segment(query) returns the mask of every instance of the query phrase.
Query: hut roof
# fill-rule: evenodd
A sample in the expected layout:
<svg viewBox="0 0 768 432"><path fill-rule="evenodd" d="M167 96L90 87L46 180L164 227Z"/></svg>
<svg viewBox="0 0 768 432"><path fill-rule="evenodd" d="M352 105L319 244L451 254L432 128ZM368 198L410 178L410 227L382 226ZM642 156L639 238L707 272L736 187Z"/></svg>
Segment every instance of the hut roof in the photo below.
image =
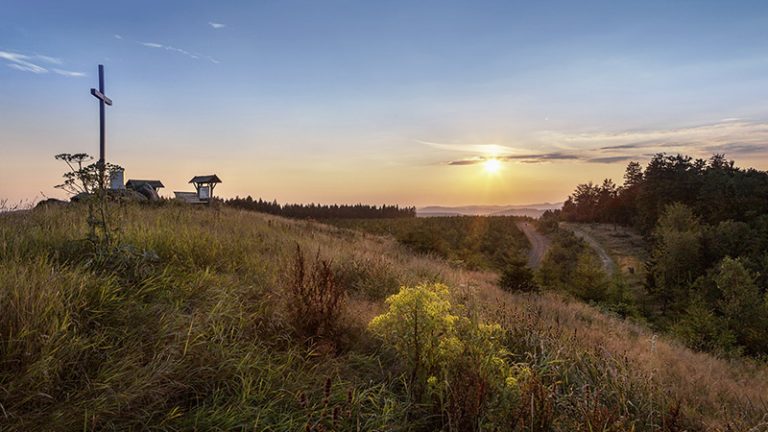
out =
<svg viewBox="0 0 768 432"><path fill-rule="evenodd" d="M154 189L164 188L163 183L159 180L147 180L129 179L126 183L126 187L131 188L136 188L146 184L150 186Z"/></svg>
<svg viewBox="0 0 768 432"><path fill-rule="evenodd" d="M210 175L195 176L188 182L191 183L222 183L222 181L214 174Z"/></svg>

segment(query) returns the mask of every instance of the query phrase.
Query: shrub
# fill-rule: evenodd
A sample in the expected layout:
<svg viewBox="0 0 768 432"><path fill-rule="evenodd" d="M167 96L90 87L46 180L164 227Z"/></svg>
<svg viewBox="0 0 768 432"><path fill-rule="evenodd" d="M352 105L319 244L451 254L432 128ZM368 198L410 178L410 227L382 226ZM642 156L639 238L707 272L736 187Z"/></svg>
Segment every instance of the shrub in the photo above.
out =
<svg viewBox="0 0 768 432"><path fill-rule="evenodd" d="M506 412L515 406L519 398L519 382L530 376L530 370L524 366L511 364L508 360L509 354L502 345L506 332L497 324L482 324L455 313L450 301L448 287L442 284L423 284L415 287L402 287L399 293L391 296L386 301L389 307L387 312L374 318L369 325L370 330L380 337L400 355L407 366L411 395L417 402L432 402L434 407L450 430L480 430L491 424L499 424Z"/></svg>
<svg viewBox="0 0 768 432"><path fill-rule="evenodd" d="M343 286L345 290L351 294L357 294L368 299L375 300L382 300L398 290L399 283L395 268L388 262L382 259L355 259L351 258L338 263L335 267L335 279L337 283Z"/></svg>
<svg viewBox="0 0 768 432"><path fill-rule="evenodd" d="M716 314L701 298L695 298L680 319L672 326L671 331L691 348L698 350L716 352L733 351L735 343L735 338L732 332L728 329L727 322Z"/></svg>
<svg viewBox="0 0 768 432"><path fill-rule="evenodd" d="M308 266L300 246L297 244L293 263L288 302L289 319L295 330L300 336L311 339L316 338L331 338L335 336L345 297L345 292L342 286L335 283L334 273L331 262L320 258L319 251L312 263Z"/></svg>
<svg viewBox="0 0 768 432"><path fill-rule="evenodd" d="M502 273L499 282L500 287L508 291L516 291L529 292L538 291L539 287L534 280L534 275L532 271L528 266L521 262L513 262L506 267Z"/></svg>
<svg viewBox="0 0 768 432"><path fill-rule="evenodd" d="M595 255L589 252L583 252L578 257L576 265L569 288L572 293L579 298L588 301L595 301L599 302L605 300L608 289L608 281L599 261Z"/></svg>

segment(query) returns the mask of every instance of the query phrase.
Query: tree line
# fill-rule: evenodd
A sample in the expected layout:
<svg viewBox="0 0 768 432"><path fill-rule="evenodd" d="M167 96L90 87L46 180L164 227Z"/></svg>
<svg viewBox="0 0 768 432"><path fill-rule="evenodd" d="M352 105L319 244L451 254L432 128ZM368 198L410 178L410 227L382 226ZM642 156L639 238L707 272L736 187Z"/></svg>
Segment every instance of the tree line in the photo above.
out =
<svg viewBox="0 0 768 432"><path fill-rule="evenodd" d="M645 297L649 304L644 307L645 315L657 326L675 333L693 347L704 350L762 355L768 354L768 172L736 167L735 163L718 154L706 160L680 155L656 154L644 170L638 162L629 163L621 187L608 178L599 185L590 183L578 185L557 216L560 220L580 222L603 222L633 226L643 233L649 241L650 258L646 265Z"/></svg>
<svg viewBox="0 0 768 432"><path fill-rule="evenodd" d="M324 205L320 204L280 204L276 201L255 200L250 196L243 198L238 197L225 200L224 204L231 207L248 210L261 212L290 218L311 219L368 219L391 218L409 218L416 217L416 207L401 207L397 205L384 205L378 206L374 205L358 204L351 205L341 204Z"/></svg>
<svg viewBox="0 0 768 432"><path fill-rule="evenodd" d="M747 222L768 212L768 172L752 169L739 168L722 154L716 154L707 160L681 155L655 154L644 170L638 162L630 162L625 171L623 185L617 186L610 178L597 185L592 183L580 184L564 203L561 214L561 220L580 222L603 222L634 226L644 233L650 233L666 207L674 203L680 203L690 207L706 224L714 224L727 220Z"/></svg>

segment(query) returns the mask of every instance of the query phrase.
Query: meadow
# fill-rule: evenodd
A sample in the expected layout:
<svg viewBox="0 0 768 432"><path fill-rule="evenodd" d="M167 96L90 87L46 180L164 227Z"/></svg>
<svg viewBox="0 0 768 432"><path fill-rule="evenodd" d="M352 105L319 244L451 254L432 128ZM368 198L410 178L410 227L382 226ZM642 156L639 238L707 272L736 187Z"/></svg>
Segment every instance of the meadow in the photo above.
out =
<svg viewBox="0 0 768 432"><path fill-rule="evenodd" d="M107 253L95 254L88 242L84 207L72 205L0 214L0 418L1 430L249 430L272 431L299 430L421 431L444 430L552 431L768 431L768 368L756 361L718 358L689 350L680 344L558 293L512 294L497 288L497 273L450 264L454 256L423 255L394 239L350 229L226 208L192 208L185 206L122 206L119 239ZM400 287L438 286L447 285L447 294L430 298L442 308L428 311L430 317L465 323L470 332L457 333L459 356L441 358L489 360L517 371L501 388L459 360L434 365L446 374L425 384L413 370L409 352L388 341L402 336L370 324L375 317L393 313ZM492 339L465 337L487 328ZM500 405L497 391L509 396Z"/></svg>
<svg viewBox="0 0 768 432"><path fill-rule="evenodd" d="M493 270L502 271L512 263L525 262L529 246L528 242L523 234L515 225L518 218L510 216L450 216L448 217L356 219L333 219L327 222L335 226L354 229L381 236L390 236L414 252L431 255L447 260L454 266L472 270Z"/></svg>

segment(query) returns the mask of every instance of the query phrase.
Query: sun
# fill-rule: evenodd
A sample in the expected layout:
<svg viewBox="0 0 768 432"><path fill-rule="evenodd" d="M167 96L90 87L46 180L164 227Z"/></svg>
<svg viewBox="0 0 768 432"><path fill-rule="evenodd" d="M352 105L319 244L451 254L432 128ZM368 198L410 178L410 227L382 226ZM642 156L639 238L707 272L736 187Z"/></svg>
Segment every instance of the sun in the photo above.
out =
<svg viewBox="0 0 768 432"><path fill-rule="evenodd" d="M498 173L501 168L501 163L498 159L492 158L488 159L483 162L483 167L486 172L493 174Z"/></svg>

